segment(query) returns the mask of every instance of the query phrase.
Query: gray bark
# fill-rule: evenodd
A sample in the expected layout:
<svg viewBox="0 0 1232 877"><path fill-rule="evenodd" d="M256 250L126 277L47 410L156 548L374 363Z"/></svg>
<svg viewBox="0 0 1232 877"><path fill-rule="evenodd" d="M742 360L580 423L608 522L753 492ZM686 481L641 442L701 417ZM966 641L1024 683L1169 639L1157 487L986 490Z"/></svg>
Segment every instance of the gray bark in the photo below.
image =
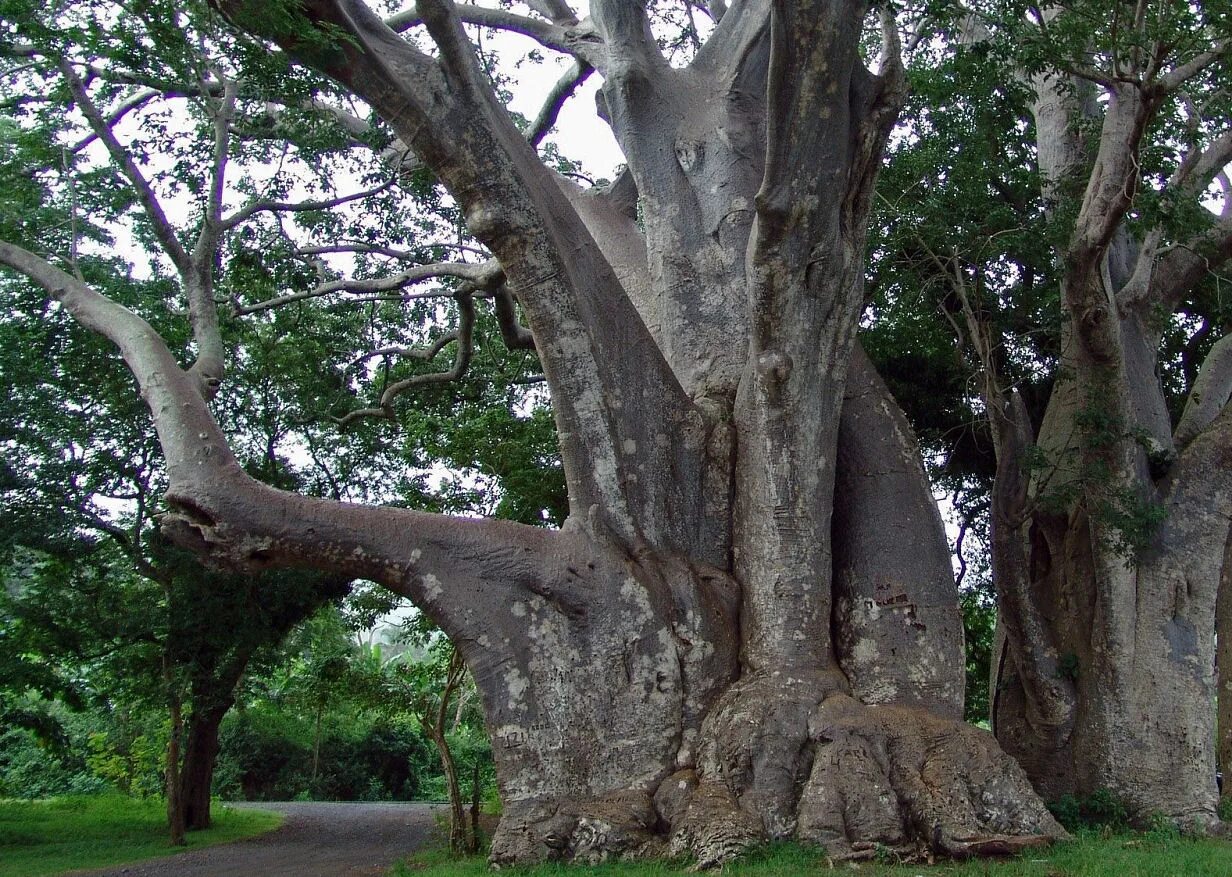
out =
<svg viewBox="0 0 1232 877"><path fill-rule="evenodd" d="M715 865L761 839L791 837L824 844L834 855L864 856L877 845L964 855L1061 835L1021 771L987 735L960 724L963 670L957 598L936 510L904 416L853 342L862 301L864 231L876 170L902 95L895 31L885 12L883 70L868 71L857 52L866 5L845 0L739 4L728 11L693 66L673 70L661 58L638 3L597 1L590 31L550 3L551 24L494 11L502 21L577 54L605 77L604 101L629 163L629 178L607 194L584 194L547 171L493 94L450 0L421 0L418 15L438 51L428 57L355 0L308 0L302 25L345 37L310 59L374 107L445 185L500 266L529 323L552 395L571 507L562 531L349 505L275 491L248 478L230 453L198 387L144 322L34 255L0 243L0 259L42 283L77 319L116 342L152 410L169 468L167 533L220 562L309 566L370 579L412 598L453 640L475 677L493 738L504 812L491 849L496 864L562 858L590 861L678 850ZM255 28L262 22L244 2L219 2L222 11ZM288 51L308 51L291 33L277 32ZM628 214L634 188L641 227Z"/></svg>
<svg viewBox="0 0 1232 877"><path fill-rule="evenodd" d="M998 445L997 495L1017 495L1000 519L1010 524L993 556L1004 629L994 673L993 729L1002 745L1021 762L1038 790L1047 798L1111 790L1143 821L1160 814L1188 827L1207 828L1215 821L1214 639L1216 602L1228 533L1227 398L1224 340L1216 344L1174 437L1157 371L1164 318L1199 277L1160 255L1163 232L1157 228L1134 240L1124 225L1140 181L1136 155L1149 122L1180 81L1179 66L1142 72L1142 80L1106 81L1107 103L1092 102L1090 84L1067 87L1059 75L1034 80L1036 133L1046 198L1090 161L1086 190L1072 233L1058 254L1062 267L1063 347L1059 375L1037 438L1025 423L1017 450L1035 441L1050 465L1027 478L1012 446ZM1185 156L1169 184L1177 193L1195 196L1195 176L1227 147L1220 141ZM1206 253L1209 268L1224 259L1208 231L1174 248ZM1153 506L1163 512L1162 524L1145 532L1145 511ZM1088 141L1077 132L1098 130Z"/></svg>

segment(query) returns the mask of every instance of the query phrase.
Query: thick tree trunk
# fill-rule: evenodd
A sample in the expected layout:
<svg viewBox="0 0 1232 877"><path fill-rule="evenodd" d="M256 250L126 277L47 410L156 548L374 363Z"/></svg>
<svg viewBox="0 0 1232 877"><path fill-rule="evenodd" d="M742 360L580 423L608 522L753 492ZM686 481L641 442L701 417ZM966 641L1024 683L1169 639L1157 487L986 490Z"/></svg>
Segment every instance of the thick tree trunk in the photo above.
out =
<svg viewBox="0 0 1232 877"><path fill-rule="evenodd" d="M1216 636L1217 706L1216 725L1218 733L1217 750L1217 764L1220 774L1221 814L1232 799L1232 533L1225 548L1225 557L1217 599L1216 622Z"/></svg>
<svg viewBox="0 0 1232 877"><path fill-rule="evenodd" d="M996 667L992 720L997 739L1023 766L1044 798L1111 791L1143 822L1160 814L1188 827L1205 828L1215 820L1214 619L1227 535L1226 415L1190 413L1174 437L1157 373L1163 314L1172 308L1171 278L1157 271L1156 239L1141 248L1123 226L1139 178L1136 157L1140 138L1164 91L1114 83L1107 106L1096 103L1089 83L1065 84L1061 76L1035 79L1037 136L1046 196L1053 197L1090 159L1095 162L1072 234L1062 251L1063 344L1059 375L1035 444L1046 465L1036 460L1027 486L1026 446L1032 443L1030 423L1021 424L1017 444L999 444L994 526L994 563L1004 634ZM1097 138L1077 120L1103 120ZM1228 397L1209 392L1217 407Z"/></svg>
<svg viewBox="0 0 1232 877"><path fill-rule="evenodd" d="M648 557L627 567L635 576L608 586L619 598L598 600L569 618L539 601L507 609L517 624L529 625L536 658L494 680L485 672L475 672L490 718L508 715L510 691L540 705L540 718L532 726L493 722L504 815L492 844L492 859L498 863L560 857L591 861L670 850L695 854L703 864L720 862L762 837L791 837L825 845L834 855L861 855L876 844L906 850L923 846L961 855L1002 835L1056 835L1060 831L1029 789L1019 768L999 752L989 734L961 725L962 693L961 620L941 524L906 423L861 353L849 381L839 457L844 512L835 516L836 579L840 581L833 622L837 658L828 671L740 667L735 629L737 583L717 569L690 570L673 561ZM548 784L543 778L568 771L569 780ZM584 724L585 734L568 735L568 724ZM667 607L652 594L675 591Z"/></svg>
<svg viewBox="0 0 1232 877"><path fill-rule="evenodd" d="M449 0L421 0L417 7L438 54L419 52L358 0L309 0L295 8L305 21L269 35L304 51L303 28L319 27L331 51L313 51L313 60L383 115L452 193L474 233L498 259L532 330L552 397L571 511L561 532L335 502L281 492L252 482L236 463L194 383L144 322L31 254L0 244L0 259L38 278L75 317L117 343L154 414L170 480L163 529L180 543L225 562L311 566L376 581L410 597L448 633L474 675L491 733L504 814L490 850L495 864L561 858L590 861L680 850L715 865L761 839L795 837L856 858L881 847L964 855L1062 835L1017 766L987 733L961 724L962 652L957 597L937 513L906 420L853 342L861 309L865 222L883 149L903 94L896 29L885 8L880 73L866 69L859 51L868 6L848 0L748 1L724 15L708 45L688 69L673 69L660 54L642 4L595 0L593 27L545 27L604 74L604 103L628 162L641 223L613 193L581 193L545 168L495 96ZM256 27L272 24L258 3L218 2L224 11Z"/></svg>

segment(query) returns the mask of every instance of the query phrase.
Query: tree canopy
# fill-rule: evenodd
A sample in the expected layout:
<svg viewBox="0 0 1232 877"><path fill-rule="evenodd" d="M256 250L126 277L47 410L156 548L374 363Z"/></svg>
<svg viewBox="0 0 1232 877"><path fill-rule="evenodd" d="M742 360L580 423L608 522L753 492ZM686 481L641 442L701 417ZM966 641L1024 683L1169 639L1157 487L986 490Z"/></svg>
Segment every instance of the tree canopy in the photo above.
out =
<svg viewBox="0 0 1232 877"><path fill-rule="evenodd" d="M345 0L120 5L101 1L63 6L6 2L0 38L0 264L7 264L4 367L23 377L31 413L12 427L5 481L37 519L49 485L74 484L76 517L39 531L62 541L127 520L95 497L137 504L171 542L232 570L311 569L336 580L367 579L412 599L445 630L474 674L494 741L505 814L491 853L495 862L687 852L720 863L760 838L796 837L858 859L879 846L963 855L1036 843L1061 833L1038 797L1112 790L1131 810L1205 828L1214 822L1214 612L1228 542L1227 377L1220 267L1232 253L1228 63L1232 8L1223 2L873 3L833 0L650 3L598 0L586 11L557 0L494 7L423 0L412 10ZM952 498L973 569L990 572L999 603L990 709L997 740L962 725L964 656L957 591L924 460ZM589 78L601 79L595 107L626 159L613 180L591 179L548 138L563 106ZM51 371L28 351L39 340L62 366L109 341L131 374ZM507 109L529 89L518 71L561 61L533 116ZM151 493L130 497L108 472L117 459L148 473ZM103 397L131 406L115 429L82 423ZM440 463L466 473L442 484Z"/></svg>

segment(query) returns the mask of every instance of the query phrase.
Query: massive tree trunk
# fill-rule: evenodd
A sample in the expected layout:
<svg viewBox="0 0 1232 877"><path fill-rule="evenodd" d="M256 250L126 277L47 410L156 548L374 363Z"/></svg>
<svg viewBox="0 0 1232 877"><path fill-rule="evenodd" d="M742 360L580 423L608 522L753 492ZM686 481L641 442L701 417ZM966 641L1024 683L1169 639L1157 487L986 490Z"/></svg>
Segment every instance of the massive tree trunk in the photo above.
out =
<svg viewBox="0 0 1232 877"><path fill-rule="evenodd" d="M75 317L117 343L154 414L170 475L164 529L182 544L234 564L301 564L374 580L410 597L449 634L474 674L493 739L504 816L492 844L493 861L587 860L682 850L711 865L766 837L821 842L835 855L870 855L875 846L962 854L1058 836L1062 832L990 734L962 724L962 627L941 524L906 420L853 340L862 304L864 229L874 179L902 92L894 27L885 21L882 72L868 71L857 52L867 6L851 0L736 4L689 68L671 68L660 54L640 4L616 0L593 3L594 24L579 25L559 3L536 3L535 34L601 70L605 109L629 163L628 176L610 193L583 192L545 168L496 99L449 0L422 0L418 10L439 55L425 56L357 1L309 0L302 25L269 33L368 101L436 174L464 210L469 228L496 256L529 324L550 386L571 509L561 532L344 504L280 492L251 481L234 461L195 383L142 321L31 255L0 244L0 259L42 281ZM241 25L261 29L260 4L218 3Z"/></svg>
<svg viewBox="0 0 1232 877"><path fill-rule="evenodd" d="M1122 81L1100 82L1108 101L1095 101L1096 85L1057 74L1036 76L1035 120L1046 204L1062 204L1065 187L1086 178L1085 194L1068 240L1061 246L1063 339L1058 379L1037 434L1016 399L989 380L986 395L999 436L993 526L994 562L1004 634L994 676L993 727L999 741L1022 765L1045 798L1112 791L1142 820L1161 814L1189 827L1206 828L1215 818L1214 638L1216 601L1227 542L1232 483L1227 452L1230 430L1225 342L1217 344L1191 393L1189 408L1173 430L1158 372L1160 342L1170 314L1208 269L1226 259L1230 227L1225 216L1192 240L1167 246L1162 227L1134 238L1125 227L1142 175L1137 156L1144 130L1180 84L1220 56L1215 51L1170 69L1157 58L1151 71L1132 70ZM1168 184L1168 194L1196 198L1228 160L1228 137L1185 154Z"/></svg>

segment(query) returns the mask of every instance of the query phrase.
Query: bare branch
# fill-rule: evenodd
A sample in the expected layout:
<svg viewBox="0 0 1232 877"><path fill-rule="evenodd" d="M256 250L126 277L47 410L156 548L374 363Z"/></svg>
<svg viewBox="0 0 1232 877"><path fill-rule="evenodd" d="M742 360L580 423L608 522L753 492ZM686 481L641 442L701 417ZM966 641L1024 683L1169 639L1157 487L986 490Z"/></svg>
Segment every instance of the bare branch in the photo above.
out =
<svg viewBox="0 0 1232 877"><path fill-rule="evenodd" d="M111 128L121 120L129 113L140 108L156 97L160 96L161 92L151 89L146 89L129 98L114 109L104 120L106 127ZM69 147L69 151L76 154L98 139L98 134L93 132Z"/></svg>
<svg viewBox="0 0 1232 877"><path fill-rule="evenodd" d="M524 16L501 9L462 3L455 6L457 16L463 23L515 33L531 38L545 47L561 53L571 55L596 68L603 69L606 54L603 46L589 22L578 23L576 18L554 22ZM385 21L388 27L397 32L404 32L414 27L426 24L424 10L396 14Z"/></svg>
<svg viewBox="0 0 1232 877"><path fill-rule="evenodd" d="M493 291L494 308L503 341L508 349L535 349L535 340L533 334L518 321L514 298L507 284L501 282Z"/></svg>
<svg viewBox="0 0 1232 877"><path fill-rule="evenodd" d="M1187 62L1176 67L1150 85L1161 94L1168 94L1178 89L1191 79L1226 57L1232 45L1232 41L1225 39L1216 41L1213 47L1207 51L1196 55Z"/></svg>
<svg viewBox="0 0 1232 877"><path fill-rule="evenodd" d="M573 65L564 73L553 87L527 133L527 139L533 145L537 146L555 124L560 111L565 103L594 70L583 61L575 61Z"/></svg>
<svg viewBox="0 0 1232 877"><path fill-rule="evenodd" d="M451 340L456 340L457 350L452 367L445 371L416 375L396 382L385 387L377 407L355 410L336 420L343 427L356 420L371 417L390 419L394 418L393 403L397 397L416 387L432 384L448 383L460 379L468 370L473 354L473 332L475 320L475 311L472 296L468 293L456 295L460 311L460 325L455 337L411 353L417 359L431 360Z"/></svg>
<svg viewBox="0 0 1232 877"><path fill-rule="evenodd" d="M85 85L69 63L65 60L59 66L78 106L87 119L96 136L104 143L113 160L134 188L160 245L183 276L189 275L193 268L190 258L179 239L152 187L127 150L120 144L113 131L86 90Z"/></svg>
<svg viewBox="0 0 1232 877"><path fill-rule="evenodd" d="M366 353L358 357L351 364L352 368L372 358L393 356L431 361L449 344L458 340L459 334L456 330L440 335L430 346L415 348L409 348L397 346L384 347Z"/></svg>
<svg viewBox="0 0 1232 877"><path fill-rule="evenodd" d="M235 315L246 315L272 309L295 302L321 297L339 292L361 294L396 290L426 280L439 277L454 277L470 281L480 286L488 286L500 272L500 266L493 260L482 264L445 262L415 266L392 276L365 280L341 280L321 284L309 290L287 294L250 305L233 304Z"/></svg>
<svg viewBox="0 0 1232 877"><path fill-rule="evenodd" d="M389 189L396 183L393 177L378 186L358 192L329 199L295 202L282 202L270 200L259 200L251 203L230 216L221 219L221 227L225 230L231 230L260 212L301 212L327 210L379 194Z"/></svg>
<svg viewBox="0 0 1232 877"><path fill-rule="evenodd" d="M1185 294L1212 271L1232 259L1232 217L1221 217L1217 224L1206 232L1182 244L1175 245L1156 261L1153 271L1149 301L1156 302L1165 309L1172 310Z"/></svg>
<svg viewBox="0 0 1232 877"><path fill-rule="evenodd" d="M191 257L193 270L184 283L190 319L199 356L189 371L197 380L205 398L210 400L220 385L225 371L225 353L214 295L214 269L223 232L222 215L227 165L230 154L230 135L239 89L238 81L225 80L222 94L216 105L214 123L215 136L213 162L202 226Z"/></svg>
<svg viewBox="0 0 1232 877"><path fill-rule="evenodd" d="M563 0L527 0L527 5L532 9L557 24L576 24L579 20L575 11Z"/></svg>

